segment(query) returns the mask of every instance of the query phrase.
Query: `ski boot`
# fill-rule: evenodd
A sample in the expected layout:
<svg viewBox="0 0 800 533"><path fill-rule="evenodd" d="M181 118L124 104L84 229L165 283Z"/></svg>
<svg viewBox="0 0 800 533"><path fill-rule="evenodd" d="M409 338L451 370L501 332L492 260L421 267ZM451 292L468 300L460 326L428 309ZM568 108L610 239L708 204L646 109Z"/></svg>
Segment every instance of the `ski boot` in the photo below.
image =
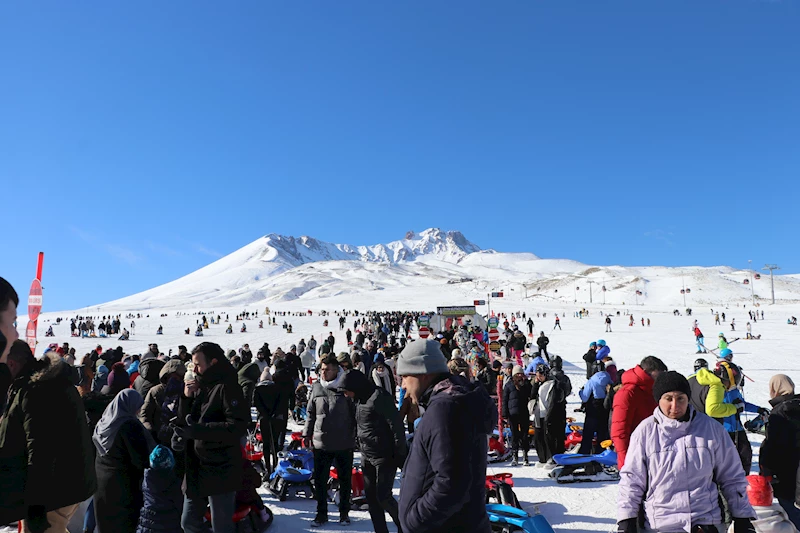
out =
<svg viewBox="0 0 800 533"><path fill-rule="evenodd" d="M527 453L525 453L524 456L523 461L523 465L526 466L530 466L530 464Z"/></svg>
<svg viewBox="0 0 800 533"><path fill-rule="evenodd" d="M511 462L511 466L518 466L518 452L517 450L513 450L512 460Z"/></svg>

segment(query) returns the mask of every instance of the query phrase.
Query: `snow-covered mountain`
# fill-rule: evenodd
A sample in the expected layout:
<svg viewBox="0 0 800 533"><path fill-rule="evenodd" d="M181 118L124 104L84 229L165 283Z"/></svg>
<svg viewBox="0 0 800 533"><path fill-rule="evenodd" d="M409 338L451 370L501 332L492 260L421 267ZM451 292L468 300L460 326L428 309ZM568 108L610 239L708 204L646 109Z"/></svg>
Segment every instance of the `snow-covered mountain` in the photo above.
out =
<svg viewBox="0 0 800 533"><path fill-rule="evenodd" d="M419 302L435 304L461 304L484 298L489 291L504 290L507 298L537 302L576 304L601 303L634 305L639 303L676 308L685 306L768 300L770 296L769 276L749 282L749 273L729 267L646 267L592 266L570 260L542 259L530 253L502 253L491 249L483 250L458 232L431 228L419 233L408 232L402 240L369 246L327 243L308 236L296 237L269 234L205 267L172 282L104 305L121 310L156 308L175 308L179 309L237 307L295 301L309 307L324 305L323 299L350 297L380 308L390 302L402 305ZM775 276L775 298L782 301L800 301L800 278L793 276Z"/></svg>

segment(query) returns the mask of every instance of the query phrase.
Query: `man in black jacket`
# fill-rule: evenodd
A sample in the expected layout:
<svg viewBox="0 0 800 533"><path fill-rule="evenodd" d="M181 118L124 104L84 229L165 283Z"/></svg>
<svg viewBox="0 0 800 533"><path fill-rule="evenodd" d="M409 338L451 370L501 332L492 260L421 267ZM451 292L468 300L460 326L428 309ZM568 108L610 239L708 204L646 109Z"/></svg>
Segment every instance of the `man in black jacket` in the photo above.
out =
<svg viewBox="0 0 800 533"><path fill-rule="evenodd" d="M549 355L547 351L547 347L549 343L549 338L545 335L544 331L541 331L539 336L536 341L538 348L538 355L541 356L544 354L544 357L547 361L549 366L550 362Z"/></svg>
<svg viewBox="0 0 800 533"><path fill-rule="evenodd" d="M33 533L41 533L52 527L54 531L63 531L80 504L93 494L97 488L90 435L83 403L74 384L74 370L55 353L50 353L44 360L35 360L26 342L17 339L13 344L7 356L7 365L14 379L8 394L8 402L0 422L0 524L6 524L14 520L24 519L24 529Z"/></svg>
<svg viewBox="0 0 800 533"><path fill-rule="evenodd" d="M181 524L185 533L203 533L207 531L203 519L207 506L211 508L211 525L214 533L232 533L236 530L233 520L236 492L241 489L243 467L242 442L250 416L242 391L238 384L236 371L231 365L220 346L214 343L204 342L195 347L191 354L197 381L186 381L183 394L179 402L179 418L186 424L176 428L175 435L185 443L186 453L185 498Z"/></svg>
<svg viewBox="0 0 800 533"><path fill-rule="evenodd" d="M15 290L4 278L0 277L0 413L2 413L4 408L8 389L10 386L13 378L6 364L7 355L13 342L19 338L15 325L17 318L16 308L19 303L19 298Z"/></svg>
<svg viewBox="0 0 800 533"><path fill-rule="evenodd" d="M465 378L449 374L446 361L436 341L410 341L397 360L397 374L402 376L407 400L426 409L417 426L409 454L404 467L400 494L399 513L403 529L407 532L422 533L439 532L490 533L490 525L485 504L485 480L487 461L488 437L497 421L497 410L482 385L469 383Z"/></svg>
<svg viewBox="0 0 800 533"><path fill-rule="evenodd" d="M268 472L270 474L277 465L277 453L282 451L289 409L290 400L295 394L291 380L280 380L277 371L275 380L268 369L264 369L254 391L253 403L259 413L260 427Z"/></svg>
<svg viewBox="0 0 800 533"><path fill-rule="evenodd" d="M144 399L152 388L160 383L160 372L166 363L158 359L149 352L143 356L138 369L139 374L133 382L132 388L139 392Z"/></svg>
<svg viewBox="0 0 800 533"><path fill-rule="evenodd" d="M382 388L372 384L369 379L360 372L352 371L345 375L342 384L343 393L356 402L356 417L358 440L362 457L362 466L364 477L364 486L370 514L375 533L388 533L384 512L388 513L401 533L402 529L398 512L398 504L391 493L397 469L403 465L407 452L407 447L403 425L392 396Z"/></svg>
<svg viewBox="0 0 800 533"><path fill-rule="evenodd" d="M596 361L597 349L597 342L591 342L589 346L589 350L584 354L583 359L586 364L586 374L587 380L591 378L594 373L594 365Z"/></svg>

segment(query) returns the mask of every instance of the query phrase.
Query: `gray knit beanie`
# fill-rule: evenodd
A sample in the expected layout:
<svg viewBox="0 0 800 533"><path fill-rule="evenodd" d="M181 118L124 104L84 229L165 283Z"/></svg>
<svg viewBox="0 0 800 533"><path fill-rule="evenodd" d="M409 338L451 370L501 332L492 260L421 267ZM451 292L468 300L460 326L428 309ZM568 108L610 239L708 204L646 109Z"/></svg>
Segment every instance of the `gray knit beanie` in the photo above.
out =
<svg viewBox="0 0 800 533"><path fill-rule="evenodd" d="M418 341L411 342L402 350L397 361L397 374L401 376L410 375L433 374L449 373L446 359L442 353L440 347L440 343L435 340Z"/></svg>

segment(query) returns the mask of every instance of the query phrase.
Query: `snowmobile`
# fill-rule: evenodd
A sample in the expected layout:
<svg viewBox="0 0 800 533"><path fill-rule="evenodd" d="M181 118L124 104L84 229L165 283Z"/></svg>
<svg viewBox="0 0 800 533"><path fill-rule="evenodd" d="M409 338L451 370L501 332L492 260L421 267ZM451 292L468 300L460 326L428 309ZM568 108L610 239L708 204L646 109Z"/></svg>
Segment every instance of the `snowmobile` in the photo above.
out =
<svg viewBox="0 0 800 533"><path fill-rule="evenodd" d="M313 460L313 453L307 449L278 453L280 460L277 467L270 477L268 488L280 501L285 501L290 488L295 488L295 493L303 492L307 498L314 498L314 490L312 479L314 467Z"/></svg>
<svg viewBox="0 0 800 533"><path fill-rule="evenodd" d="M615 481L620 479L619 471L617 467L617 453L611 449L611 441L604 441L601 445L605 450L599 454L557 454L552 458L558 466L550 472L550 477L555 479L557 483L591 482L596 481Z"/></svg>
<svg viewBox="0 0 800 533"><path fill-rule="evenodd" d="M486 503L490 503L490 499L494 499L497 503L521 509L521 506L517 497L513 490L513 474L509 473L501 473L493 475L487 475L485 480L486 494Z"/></svg>
<svg viewBox="0 0 800 533"><path fill-rule="evenodd" d="M509 533L521 531L528 533L554 533L552 527L544 516L537 513L532 516L520 509L504 505L496 504L486 504L487 511L493 532L498 533Z"/></svg>

